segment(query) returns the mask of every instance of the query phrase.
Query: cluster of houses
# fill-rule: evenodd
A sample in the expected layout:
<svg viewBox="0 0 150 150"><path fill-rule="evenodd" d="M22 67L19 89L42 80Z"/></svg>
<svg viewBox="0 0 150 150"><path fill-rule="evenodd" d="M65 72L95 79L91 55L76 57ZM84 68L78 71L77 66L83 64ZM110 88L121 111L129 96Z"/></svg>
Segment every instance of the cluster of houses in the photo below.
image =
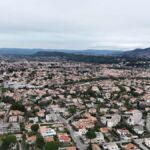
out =
<svg viewBox="0 0 150 150"><path fill-rule="evenodd" d="M145 146L150 148L150 121L150 89L149 70L136 68L132 69L119 69L114 65L89 64L76 62L63 62L59 61L47 62L30 61L16 62L1 62L0 77L0 93L1 97L0 110L0 135L10 134L21 135L23 141L25 136L25 142L31 145L36 142L36 135L32 134L32 125L37 124L39 125L38 133L44 138L45 142L57 141L64 144L60 147L69 150L74 150L78 147L76 141L74 141L73 135L79 139L83 146L88 146L91 142L93 150L98 150L102 149L111 150L117 150L121 149L130 150L137 150L141 147L133 141L137 139L142 139ZM86 135L90 129L94 130L96 136L92 139L88 139ZM68 130L72 127L72 131Z"/></svg>

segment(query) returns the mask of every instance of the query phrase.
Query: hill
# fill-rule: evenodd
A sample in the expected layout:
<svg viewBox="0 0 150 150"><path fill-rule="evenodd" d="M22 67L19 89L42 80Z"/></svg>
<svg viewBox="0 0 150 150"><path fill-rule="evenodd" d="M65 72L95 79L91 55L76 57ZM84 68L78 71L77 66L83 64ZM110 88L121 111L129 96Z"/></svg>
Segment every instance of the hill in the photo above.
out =
<svg viewBox="0 0 150 150"><path fill-rule="evenodd" d="M34 57L60 57L58 58L64 59L70 61L88 62L91 63L97 63L106 64L104 63L108 64L119 63L119 59L118 57L106 56L95 56L91 55L75 54L71 53L57 52L56 51L54 52L50 51L52 52L48 51L42 51L38 52L31 56Z"/></svg>
<svg viewBox="0 0 150 150"><path fill-rule="evenodd" d="M135 58L140 58L145 59L143 58L149 59L150 57L150 48L146 48L144 49L137 49L130 51L124 52L122 56L124 57Z"/></svg>
<svg viewBox="0 0 150 150"><path fill-rule="evenodd" d="M109 55L109 56L113 55L117 55L121 53L120 51L112 50L74 50L58 49L42 49L38 48L40 49L32 48L34 49L24 48L0 48L0 54L5 55L30 55L40 51L45 51L54 52L54 51L58 52L71 53L76 54L91 55Z"/></svg>

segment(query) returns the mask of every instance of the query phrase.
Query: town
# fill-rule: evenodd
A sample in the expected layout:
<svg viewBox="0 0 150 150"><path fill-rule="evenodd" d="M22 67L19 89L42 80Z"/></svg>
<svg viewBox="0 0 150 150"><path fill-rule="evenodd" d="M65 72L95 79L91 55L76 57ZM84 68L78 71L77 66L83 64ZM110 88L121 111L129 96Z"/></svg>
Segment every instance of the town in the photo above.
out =
<svg viewBox="0 0 150 150"><path fill-rule="evenodd" d="M46 61L27 59L16 59L12 61L1 58L0 61L0 146L2 150L12 149L13 150L69 150L150 150L150 70L145 68L131 67L127 67L121 62L117 64L100 64L79 62L67 61L57 58Z"/></svg>

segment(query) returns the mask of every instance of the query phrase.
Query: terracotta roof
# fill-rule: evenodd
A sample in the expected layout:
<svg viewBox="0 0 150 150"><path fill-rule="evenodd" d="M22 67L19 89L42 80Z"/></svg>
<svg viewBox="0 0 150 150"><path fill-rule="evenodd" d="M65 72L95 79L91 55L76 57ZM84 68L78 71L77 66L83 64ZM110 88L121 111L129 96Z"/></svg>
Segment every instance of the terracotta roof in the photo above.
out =
<svg viewBox="0 0 150 150"><path fill-rule="evenodd" d="M60 141L69 142L71 140L69 136L67 135L69 134L59 134L58 136Z"/></svg>
<svg viewBox="0 0 150 150"><path fill-rule="evenodd" d="M125 150L133 150L137 148L137 146L131 143L128 144L124 146Z"/></svg>
<svg viewBox="0 0 150 150"><path fill-rule="evenodd" d="M66 150L76 150L76 147L74 146L70 147L67 147Z"/></svg>
<svg viewBox="0 0 150 150"><path fill-rule="evenodd" d="M100 130L102 133L106 133L110 130L106 127L102 127L104 128L100 128Z"/></svg>
<svg viewBox="0 0 150 150"><path fill-rule="evenodd" d="M49 136L45 137L44 138L45 142L50 142L54 141L53 137Z"/></svg>
<svg viewBox="0 0 150 150"><path fill-rule="evenodd" d="M36 140L36 136L34 135L27 138L28 143L29 142L35 142Z"/></svg>

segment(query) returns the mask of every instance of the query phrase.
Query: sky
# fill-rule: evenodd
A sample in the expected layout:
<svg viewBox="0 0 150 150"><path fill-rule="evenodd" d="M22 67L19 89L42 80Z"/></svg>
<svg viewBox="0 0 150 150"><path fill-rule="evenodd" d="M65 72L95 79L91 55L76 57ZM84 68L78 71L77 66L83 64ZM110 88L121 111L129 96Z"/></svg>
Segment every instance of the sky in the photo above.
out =
<svg viewBox="0 0 150 150"><path fill-rule="evenodd" d="M80 49L121 50L128 50L136 48L141 48L150 47L150 0L0 0L0 48L34 48L67 49L73 49L77 50Z"/></svg>

